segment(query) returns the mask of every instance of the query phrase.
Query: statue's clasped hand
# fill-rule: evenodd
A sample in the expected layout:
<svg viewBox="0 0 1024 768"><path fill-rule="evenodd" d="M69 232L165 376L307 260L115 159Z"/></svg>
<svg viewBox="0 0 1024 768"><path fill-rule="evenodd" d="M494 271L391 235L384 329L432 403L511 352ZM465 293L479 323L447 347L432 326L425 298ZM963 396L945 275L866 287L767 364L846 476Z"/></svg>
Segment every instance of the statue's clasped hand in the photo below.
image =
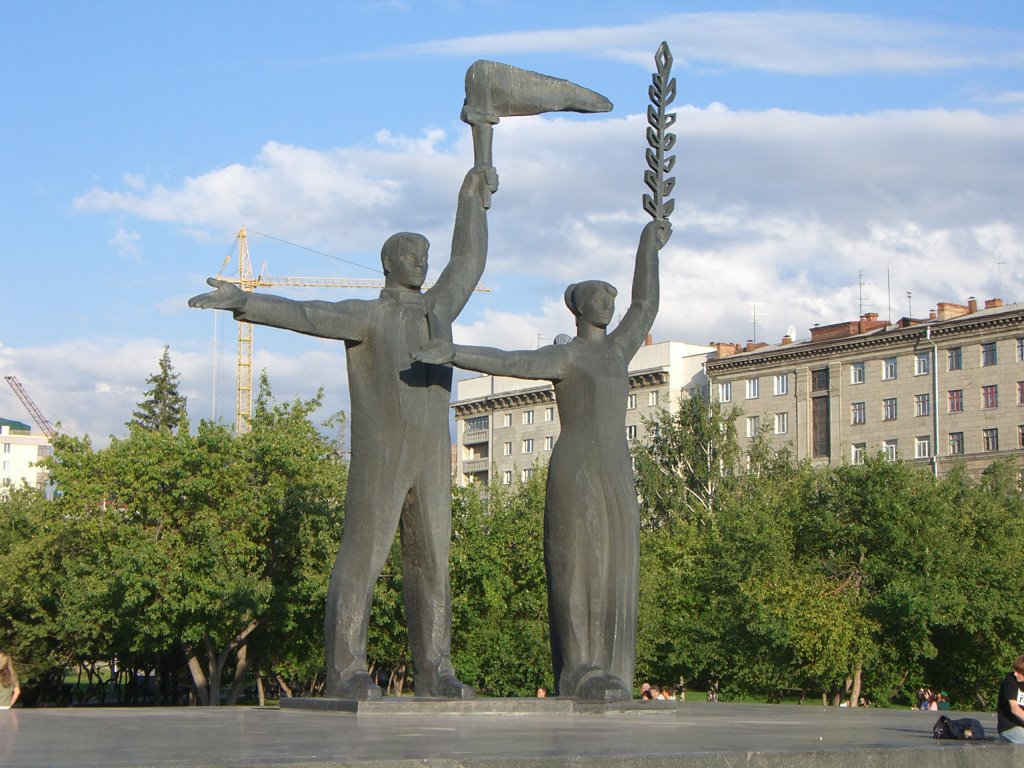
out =
<svg viewBox="0 0 1024 768"><path fill-rule="evenodd" d="M478 195L483 194L489 199L490 194L494 193L498 190L499 182L498 174L496 168L490 165L477 165L469 171L468 178L475 182L472 188Z"/></svg>
<svg viewBox="0 0 1024 768"><path fill-rule="evenodd" d="M455 355L452 343L442 339L432 339L422 348L410 353L410 357L415 361L431 364L445 364L453 362Z"/></svg>

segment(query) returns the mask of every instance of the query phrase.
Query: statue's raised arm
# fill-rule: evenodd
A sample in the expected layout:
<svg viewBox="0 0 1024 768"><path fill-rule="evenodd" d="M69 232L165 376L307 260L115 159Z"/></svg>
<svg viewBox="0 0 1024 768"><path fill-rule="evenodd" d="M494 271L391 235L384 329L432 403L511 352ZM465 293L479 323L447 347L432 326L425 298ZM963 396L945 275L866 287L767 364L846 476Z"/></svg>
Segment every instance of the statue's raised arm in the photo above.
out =
<svg viewBox="0 0 1024 768"><path fill-rule="evenodd" d="M631 304L616 329L609 334L610 341L623 347L631 355L641 344L653 325L658 312L660 300L659 253L671 236L672 230L670 222L666 219L650 221L644 228L638 245L632 285Z"/></svg>

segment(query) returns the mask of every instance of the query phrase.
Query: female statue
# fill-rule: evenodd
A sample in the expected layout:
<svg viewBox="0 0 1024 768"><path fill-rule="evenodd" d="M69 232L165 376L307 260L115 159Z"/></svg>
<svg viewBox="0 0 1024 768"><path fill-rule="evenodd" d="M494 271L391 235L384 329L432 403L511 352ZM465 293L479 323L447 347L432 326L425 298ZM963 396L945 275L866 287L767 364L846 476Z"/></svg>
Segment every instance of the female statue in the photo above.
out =
<svg viewBox="0 0 1024 768"><path fill-rule="evenodd" d="M551 455L545 501L544 542L552 652L556 695L597 700L630 700L636 642L639 558L639 510L624 425L629 382L628 365L654 323L659 301L658 254L672 233L667 219L647 223L638 245L629 310L612 333L607 330L614 313L615 288L600 280L569 285L564 301L576 317L577 335L568 343L535 350L507 351L434 341L412 356L419 361L439 364L453 362L460 367L490 374L552 381L559 410L561 433Z"/></svg>

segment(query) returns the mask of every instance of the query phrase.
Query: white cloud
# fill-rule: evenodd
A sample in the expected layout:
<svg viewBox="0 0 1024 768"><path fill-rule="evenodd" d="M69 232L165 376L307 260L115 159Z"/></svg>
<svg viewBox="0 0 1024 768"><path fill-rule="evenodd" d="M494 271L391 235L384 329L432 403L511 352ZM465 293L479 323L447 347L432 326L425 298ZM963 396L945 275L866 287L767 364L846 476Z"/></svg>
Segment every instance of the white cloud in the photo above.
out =
<svg viewBox="0 0 1024 768"><path fill-rule="evenodd" d="M652 53L662 40L669 40L680 66L738 68L808 75L930 70L970 67L1009 59L1020 62L1020 43L985 30L860 14L781 10L777 11L684 13L653 18L637 24L515 32L436 40L392 48L375 54L379 56L437 55L466 57L568 51L650 67ZM993 54L992 41L999 38L1019 47L1009 54Z"/></svg>
<svg viewBox="0 0 1024 768"><path fill-rule="evenodd" d="M17 376L44 416L67 433L82 436L89 434L95 446L107 445L110 435L121 436L127 432L125 425L148 387L145 379L157 372L165 341L156 339L109 338L105 339L75 339L42 347L14 348L0 344L0 371ZM267 369L275 399L311 398L321 383L325 389L324 404L316 418L320 419L347 406L343 351L339 346L292 344L298 350L286 356L258 349L253 360L254 384L261 370ZM233 423L235 408L234 347L222 351L218 365L217 402L213 413L212 356L209 350L170 346L171 362L179 376L179 389L188 399L189 414L194 422L212 417ZM31 423L31 418L6 382L0 392L0 416Z"/></svg>
<svg viewBox="0 0 1024 768"><path fill-rule="evenodd" d="M675 233L662 257L662 308L653 332L658 339L739 341L751 338L756 304L758 340L777 341L792 322L801 338L813 324L853 319L861 309L898 317L907 313L906 291L912 291L914 314L923 315L939 301L963 301L970 295L1023 300L1024 206L1024 115L934 110L827 116L777 110L741 112L716 105L679 108ZM457 342L528 349L574 327L561 298L566 283L591 277L618 285L620 314L628 306L633 255L645 219L641 206L645 119L636 117L508 118L495 129L494 154L502 182L489 215L492 241L484 281L494 292L474 295L456 328ZM270 143L248 164L211 170L173 186L117 190L95 189L75 201L79 209L167 221L200 232L219 227L232 231L240 219L259 223L263 230L340 254L375 254L387 233L410 229L424 231L433 242L432 275L443 265L449 245L457 186L471 159L467 130L449 137L429 130L417 138L382 133L373 149L344 147L324 152ZM100 423L119 425L130 417L131 397L97 403L94 381L141 389L159 356L162 342L112 342L74 357L59 347L32 355L42 400L75 415L74 430L96 432ZM300 341L294 333L259 332L256 369L266 366L278 394L312 393L318 384L327 385L331 411L346 403L341 344ZM180 363L198 408L209 408L209 355L189 349ZM219 413L232 412L228 382ZM222 368L225 382L234 375L229 358Z"/></svg>
<svg viewBox="0 0 1024 768"><path fill-rule="evenodd" d="M141 235L137 232L124 230L123 228L119 228L108 243L122 256L137 261L139 258L139 243L141 239Z"/></svg>

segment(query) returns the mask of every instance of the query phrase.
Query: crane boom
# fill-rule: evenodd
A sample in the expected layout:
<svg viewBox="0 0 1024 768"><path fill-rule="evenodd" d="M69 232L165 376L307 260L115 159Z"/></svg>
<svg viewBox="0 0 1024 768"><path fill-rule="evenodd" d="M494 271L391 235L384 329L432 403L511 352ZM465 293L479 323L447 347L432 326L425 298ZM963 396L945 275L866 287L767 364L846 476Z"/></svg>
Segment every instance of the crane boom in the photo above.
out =
<svg viewBox="0 0 1024 768"><path fill-rule="evenodd" d="M27 392L19 380L14 376L4 376L6 380L41 430L46 436L48 440L52 440L56 434L56 430L44 416Z"/></svg>

